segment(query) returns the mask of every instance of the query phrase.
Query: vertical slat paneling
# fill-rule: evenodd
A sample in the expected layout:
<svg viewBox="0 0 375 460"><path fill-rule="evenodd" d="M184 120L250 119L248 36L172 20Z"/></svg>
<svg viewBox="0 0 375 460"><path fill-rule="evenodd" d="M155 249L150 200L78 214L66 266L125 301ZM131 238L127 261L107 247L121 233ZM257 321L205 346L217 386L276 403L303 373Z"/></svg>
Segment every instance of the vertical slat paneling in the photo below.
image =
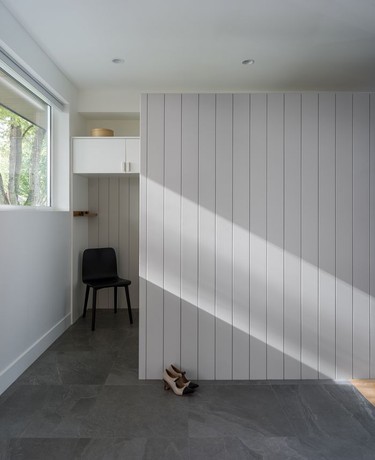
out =
<svg viewBox="0 0 375 460"><path fill-rule="evenodd" d="M266 361L267 349L266 304L267 290L266 286L267 274L266 266L267 262L266 257L267 250L266 237L266 180L267 136L266 128L267 116L266 94L261 94L251 95L250 104L251 109L250 114L250 379L265 379L267 368Z"/></svg>
<svg viewBox="0 0 375 460"><path fill-rule="evenodd" d="M109 246L114 248L116 252L118 252L119 246L119 189L119 179L116 177L109 177L109 199L108 208L109 206L108 215L109 223L110 223L108 231L108 242Z"/></svg>
<svg viewBox="0 0 375 460"><path fill-rule="evenodd" d="M182 210L181 233L181 357L181 366L188 371L192 379L197 378L197 351L198 327L197 323L198 315L197 311L198 271L198 95L185 93L182 97Z"/></svg>
<svg viewBox="0 0 375 460"><path fill-rule="evenodd" d="M147 186L147 299L151 299L147 311L147 378L160 378L163 367L163 338L164 334L163 321L163 304L164 300L163 285L163 237L163 208L164 188L163 184L164 174L164 95L148 95L148 127L147 154L148 177Z"/></svg>
<svg viewBox="0 0 375 460"><path fill-rule="evenodd" d="M145 94L141 94L141 124L140 128L141 134L140 143L141 147L140 158L140 185L139 189L140 193L140 212L139 255L139 369L138 374L140 379L145 379L147 376L147 288L147 252L148 248L147 243L147 176L148 122L148 96Z"/></svg>
<svg viewBox="0 0 375 460"><path fill-rule="evenodd" d="M103 247L107 246L109 241L109 177L100 177L98 183L99 188L98 195L98 244Z"/></svg>
<svg viewBox="0 0 375 460"><path fill-rule="evenodd" d="M181 349L181 364L193 378L211 379L346 378L375 376L375 318L373 314L375 290L375 98L366 94L329 93L308 94L202 95L167 95L167 122L164 127L164 95L154 95L142 97L143 122L141 189L141 243L140 266L141 280L147 278L147 290L141 283L140 340L140 377L159 378L164 366L177 359ZM106 231L100 223L89 231L102 239ZM164 164L164 135L167 162ZM104 203L101 196L98 212Z"/></svg>
<svg viewBox="0 0 375 460"><path fill-rule="evenodd" d="M301 272L301 308L302 312L301 321L301 357L302 361L301 378L306 379L316 379L318 375L318 221L318 99L318 94L302 94L302 101L302 203L301 250L302 263Z"/></svg>
<svg viewBox="0 0 375 460"><path fill-rule="evenodd" d="M215 253L215 126L215 94L199 95L199 246L198 317L199 328L198 345L198 379L215 379Z"/></svg>
<svg viewBox="0 0 375 460"><path fill-rule="evenodd" d="M336 94L336 304L336 378L341 379L352 378L352 283L353 279L352 268L352 240L353 236L352 229L352 205L353 201L352 188L352 148L353 144L352 131L352 94ZM330 330L326 333L333 335L334 331ZM331 241L331 247L334 243L334 236ZM335 275L331 270L331 276Z"/></svg>
<svg viewBox="0 0 375 460"><path fill-rule="evenodd" d="M371 94L370 97L370 378L375 378L375 94Z"/></svg>
<svg viewBox="0 0 375 460"><path fill-rule="evenodd" d="M120 196L119 213L119 224L118 228L119 234L119 255L118 266L119 272L123 277L128 278L133 282L129 290L130 294L132 294L134 290L133 280L131 278L129 273L130 261L129 234L130 208L129 183L129 178L119 178L119 192ZM119 296L119 306L125 306L125 300L121 292Z"/></svg>
<svg viewBox="0 0 375 460"><path fill-rule="evenodd" d="M319 94L319 101L319 378L335 378L335 313L336 309L335 294L335 168L335 94Z"/></svg>
<svg viewBox="0 0 375 460"><path fill-rule="evenodd" d="M139 307L139 177L128 177L129 185L129 259L129 278L132 284L129 290L130 294L131 303L133 307ZM124 297L124 307L126 304ZM123 237L120 233L119 238Z"/></svg>
<svg viewBox="0 0 375 460"><path fill-rule="evenodd" d="M232 379L232 289L233 239L232 218L232 103L232 95L222 94L216 96L216 379Z"/></svg>
<svg viewBox="0 0 375 460"><path fill-rule="evenodd" d="M354 95L353 102L353 378L369 378L369 365L370 361L369 352L370 347L369 332L369 321L370 317L369 306L369 228L370 224L369 217L369 103L369 94L363 93Z"/></svg>
<svg viewBox="0 0 375 460"><path fill-rule="evenodd" d="M118 264L121 257L121 253L119 253L119 179L115 177L110 177L108 185L108 242L108 246L114 248L117 254ZM111 308L113 307L113 289L108 290L109 300L108 307ZM124 296L122 292L118 297L118 306L123 308L124 302Z"/></svg>
<svg viewBox="0 0 375 460"><path fill-rule="evenodd" d="M109 243L109 177L99 177L98 208L98 247L107 247ZM97 300L97 308L109 308L110 306L109 289L102 289L98 291Z"/></svg>
<svg viewBox="0 0 375 460"><path fill-rule="evenodd" d="M284 307L283 301L283 227L284 179L283 175L284 163L284 99L283 94L268 94L267 145L267 379L283 379L283 311Z"/></svg>
<svg viewBox="0 0 375 460"><path fill-rule="evenodd" d="M114 247L117 253L119 276L131 279L130 296L132 307L139 307L139 181L139 177L106 177L108 188L107 200L100 198L100 210L99 206L99 197L101 193L98 186L99 182L97 178L90 178L88 182L89 186L89 210L98 213L98 217L88 219L89 247L109 246ZM97 308L113 308L113 294L110 289L104 296L100 294L97 300ZM122 289L118 296L118 307L126 309L126 298ZM103 230L108 236L108 240L103 239ZM101 237L99 240L99 221Z"/></svg>
<svg viewBox="0 0 375 460"><path fill-rule="evenodd" d="M249 191L249 147L250 111L248 95L234 95L233 120L233 379L249 379L249 304L250 300L249 281L249 214L250 210Z"/></svg>
<svg viewBox="0 0 375 460"><path fill-rule="evenodd" d="M99 178L90 178L88 181L88 205L90 211L97 214L99 210L98 208L99 204L99 199L98 195L99 191ZM97 217L89 220L88 231L88 241L89 247L93 248L98 246L98 233L99 229L98 224L99 221Z"/></svg>
<svg viewBox="0 0 375 460"><path fill-rule="evenodd" d="M301 96L297 94L285 94L285 204L285 214L284 239L285 243L284 266L284 373L285 379L299 379L301 375L301 310L301 295L300 291L301 275L301 179Z"/></svg>
<svg viewBox="0 0 375 460"><path fill-rule="evenodd" d="M165 157L164 224L164 368L173 363L178 366L180 365L180 332L181 288L180 255L181 249L180 245L181 233L181 135L181 95L175 94L165 95Z"/></svg>

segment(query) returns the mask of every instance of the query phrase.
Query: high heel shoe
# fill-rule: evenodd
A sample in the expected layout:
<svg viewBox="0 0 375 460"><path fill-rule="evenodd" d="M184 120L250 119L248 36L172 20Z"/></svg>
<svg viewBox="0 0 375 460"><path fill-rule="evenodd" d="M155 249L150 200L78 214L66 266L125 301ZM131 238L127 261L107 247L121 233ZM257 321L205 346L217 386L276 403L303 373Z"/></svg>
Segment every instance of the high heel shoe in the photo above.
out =
<svg viewBox="0 0 375 460"><path fill-rule="evenodd" d="M179 377L176 377L170 373L168 369L166 369L163 374L164 388L166 390L172 389L175 394L180 396L192 393L195 391L186 385L183 382Z"/></svg>
<svg viewBox="0 0 375 460"><path fill-rule="evenodd" d="M171 364L168 369L168 370L172 376L177 377L179 377L186 386L191 389L194 389L199 387L199 385L193 382L188 380L185 375L187 373L186 372L179 369L173 365Z"/></svg>

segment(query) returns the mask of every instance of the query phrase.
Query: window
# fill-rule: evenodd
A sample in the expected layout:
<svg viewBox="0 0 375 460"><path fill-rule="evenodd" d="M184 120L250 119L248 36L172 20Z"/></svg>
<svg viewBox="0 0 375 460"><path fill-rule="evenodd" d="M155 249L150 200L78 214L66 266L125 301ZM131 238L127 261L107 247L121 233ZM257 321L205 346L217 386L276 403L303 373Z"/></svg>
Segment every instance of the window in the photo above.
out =
<svg viewBox="0 0 375 460"><path fill-rule="evenodd" d="M37 206L50 206L50 119L51 107L29 90L0 68L0 205Z"/></svg>

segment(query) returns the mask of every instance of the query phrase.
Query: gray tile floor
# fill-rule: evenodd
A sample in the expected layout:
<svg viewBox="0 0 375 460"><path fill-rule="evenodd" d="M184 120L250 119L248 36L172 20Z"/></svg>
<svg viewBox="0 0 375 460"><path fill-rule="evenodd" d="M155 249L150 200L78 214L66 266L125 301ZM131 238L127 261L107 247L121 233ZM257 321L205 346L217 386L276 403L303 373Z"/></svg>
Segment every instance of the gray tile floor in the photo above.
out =
<svg viewBox="0 0 375 460"><path fill-rule="evenodd" d="M138 335L137 315L135 311L135 323L131 328L125 311L120 311L116 317L111 311L99 311L97 321L97 330L93 333L90 329L90 318L80 320L52 345L0 398L0 459L54 460L94 459L226 459L230 460L251 459L375 459L375 410L350 384L325 382L202 382L197 392L190 396L178 397L169 391L164 391L161 381L137 381Z"/></svg>

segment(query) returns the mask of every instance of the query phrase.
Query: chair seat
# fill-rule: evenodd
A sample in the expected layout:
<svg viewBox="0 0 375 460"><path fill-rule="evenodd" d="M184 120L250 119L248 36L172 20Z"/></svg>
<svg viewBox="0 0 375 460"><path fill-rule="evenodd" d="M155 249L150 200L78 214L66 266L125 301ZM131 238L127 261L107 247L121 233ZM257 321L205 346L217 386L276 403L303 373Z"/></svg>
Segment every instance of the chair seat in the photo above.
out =
<svg viewBox="0 0 375 460"><path fill-rule="evenodd" d="M117 266L117 261L115 249L109 247L105 248L89 248L84 250L82 258L82 280L86 287L83 315L85 318L90 289L93 289L92 304L92 330L95 330L96 305L97 291L103 288L113 288L114 296L114 313L117 313L117 287L124 287L128 309L129 319L131 324L133 323L130 298L129 293L129 286L132 281L118 277Z"/></svg>
<svg viewBox="0 0 375 460"><path fill-rule="evenodd" d="M89 287L97 289L116 287L120 287L129 286L132 282L129 280L117 277L118 278L111 278L95 280L86 280L86 283Z"/></svg>

